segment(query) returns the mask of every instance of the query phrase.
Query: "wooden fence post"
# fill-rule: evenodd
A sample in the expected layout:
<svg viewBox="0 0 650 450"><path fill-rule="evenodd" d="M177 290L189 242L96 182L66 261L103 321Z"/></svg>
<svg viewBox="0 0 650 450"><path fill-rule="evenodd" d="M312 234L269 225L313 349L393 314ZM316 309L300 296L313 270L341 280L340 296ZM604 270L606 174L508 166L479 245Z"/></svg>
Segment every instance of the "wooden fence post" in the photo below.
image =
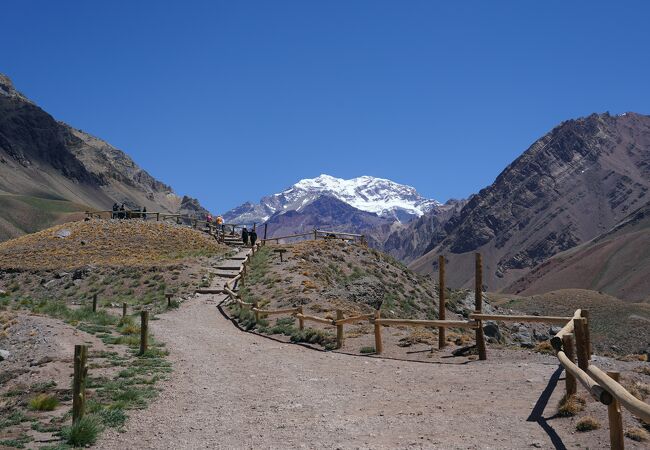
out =
<svg viewBox="0 0 650 450"><path fill-rule="evenodd" d="M122 318L125 318L127 313L127 303L125 302L123 302L122 309Z"/></svg>
<svg viewBox="0 0 650 450"><path fill-rule="evenodd" d="M475 253L475 313L480 314L482 313L482 278L483 280L482 271L482 258L480 253ZM476 335L476 344L479 355L479 360L485 360L487 359L485 342L482 321L478 320L477 322Z"/></svg>
<svg viewBox="0 0 650 450"><path fill-rule="evenodd" d="M160 221L160 213L156 213L156 221Z"/></svg>
<svg viewBox="0 0 650 450"><path fill-rule="evenodd" d="M88 368L86 363L87 359L87 345L75 345L74 358L73 392L73 424L83 417L85 406L85 387Z"/></svg>
<svg viewBox="0 0 650 450"><path fill-rule="evenodd" d="M314 240L317 240L317 231L318 230L314 229Z"/></svg>
<svg viewBox="0 0 650 450"><path fill-rule="evenodd" d="M442 254L439 257L439 314L438 316L439 320L445 320L446 316L445 282L445 258ZM439 349L443 349L446 344L446 331L445 327L439 327Z"/></svg>
<svg viewBox="0 0 650 450"><path fill-rule="evenodd" d="M582 317L586 320L585 323L585 338L587 347L588 359L589 360L591 360L591 356L593 353L592 348L592 344L590 336L590 326L589 311L587 310L581 310L581 317Z"/></svg>
<svg viewBox="0 0 650 450"><path fill-rule="evenodd" d="M145 354L148 346L148 311L141 311L141 317L140 350L139 355L141 356Z"/></svg>
<svg viewBox="0 0 650 450"><path fill-rule="evenodd" d="M255 323L259 323L260 317L258 309L259 304L258 304L257 300L254 300L252 305L254 309L254 311Z"/></svg>
<svg viewBox="0 0 650 450"><path fill-rule="evenodd" d="M574 331L575 335L576 351L578 363L579 368L583 370L587 370L589 363L588 350L588 346L585 335L586 322L586 318L575 318L574 321Z"/></svg>
<svg viewBox="0 0 650 450"><path fill-rule="evenodd" d="M267 228L268 224L266 222L264 225L264 235L263 239L266 240L267 238Z"/></svg>
<svg viewBox="0 0 650 450"><path fill-rule="evenodd" d="M612 402L608 406L609 434L610 432L610 448L613 450L624 450L624 437L622 417L621 408L620 404L615 397ZM613 371L608 371L607 375L618 383L620 376L619 372Z"/></svg>
<svg viewBox="0 0 650 450"><path fill-rule="evenodd" d="M299 317L299 330L303 330L304 328L304 319L301 317ZM298 308L298 312L302 317L303 313L303 307L301 304Z"/></svg>
<svg viewBox="0 0 650 450"><path fill-rule="evenodd" d="M572 334L567 334L562 337L562 342L564 351L567 357L570 361L575 362L574 341ZM577 391L577 387L576 378L567 370L565 370L566 388L566 396L574 395Z"/></svg>
<svg viewBox="0 0 650 450"><path fill-rule="evenodd" d="M167 299L167 306L168 308L171 307L171 301L173 294L170 293L166 293L165 295Z"/></svg>
<svg viewBox="0 0 650 450"><path fill-rule="evenodd" d="M375 314L374 330L375 336L375 350L376 354L381 354L383 350L383 347L381 333L381 326L378 320L380 317L380 311L376 309Z"/></svg>
<svg viewBox="0 0 650 450"><path fill-rule="evenodd" d="M93 296L92 311L95 312L96 312L97 308L97 294L94 294Z"/></svg>
<svg viewBox="0 0 650 450"><path fill-rule="evenodd" d="M344 325L342 324L338 324L338 322L336 326L337 330L337 349L338 349L342 348L344 339ZM336 317L337 321L343 319L344 317L343 312L340 310L336 310Z"/></svg>

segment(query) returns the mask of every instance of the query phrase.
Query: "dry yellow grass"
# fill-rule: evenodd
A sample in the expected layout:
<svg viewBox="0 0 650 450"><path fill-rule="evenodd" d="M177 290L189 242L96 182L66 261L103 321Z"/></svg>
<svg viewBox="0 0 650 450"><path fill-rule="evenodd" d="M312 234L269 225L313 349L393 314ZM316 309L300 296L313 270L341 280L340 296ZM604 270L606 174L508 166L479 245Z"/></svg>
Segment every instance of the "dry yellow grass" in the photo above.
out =
<svg viewBox="0 0 650 450"><path fill-rule="evenodd" d="M176 225L160 222L147 222L139 220L113 221L105 220L93 220L68 223L57 226L12 240L0 244L0 269L69 269L92 264L100 266L144 266L169 262L191 256L224 254L227 249L205 233ZM57 237L66 233L67 237Z"/></svg>
<svg viewBox="0 0 650 450"><path fill-rule="evenodd" d="M595 430L600 428L600 422L595 418L590 416L586 416L578 421L576 424L576 430L581 432L585 432Z"/></svg>
<svg viewBox="0 0 650 450"><path fill-rule="evenodd" d="M634 380L629 382L624 382L623 385L628 392L638 399L643 401L650 396L650 386L649 384Z"/></svg>
<svg viewBox="0 0 650 450"><path fill-rule="evenodd" d="M584 398L574 395L567 396L565 395L560 401L558 405L558 415L565 417L575 416L579 412L583 411L586 403Z"/></svg>
<svg viewBox="0 0 650 450"><path fill-rule="evenodd" d="M642 428L637 427L628 428L625 432L625 436L635 441L640 442L645 442L650 440L650 435L647 431Z"/></svg>
<svg viewBox="0 0 650 450"><path fill-rule="evenodd" d="M545 354L555 355L555 352L552 346L549 341L542 341L535 346L534 351Z"/></svg>
<svg viewBox="0 0 650 450"><path fill-rule="evenodd" d="M430 345L437 343L438 338L437 334L427 330L419 329L414 329L410 335L400 339L398 345L402 347L407 347L416 344L421 343L425 344Z"/></svg>

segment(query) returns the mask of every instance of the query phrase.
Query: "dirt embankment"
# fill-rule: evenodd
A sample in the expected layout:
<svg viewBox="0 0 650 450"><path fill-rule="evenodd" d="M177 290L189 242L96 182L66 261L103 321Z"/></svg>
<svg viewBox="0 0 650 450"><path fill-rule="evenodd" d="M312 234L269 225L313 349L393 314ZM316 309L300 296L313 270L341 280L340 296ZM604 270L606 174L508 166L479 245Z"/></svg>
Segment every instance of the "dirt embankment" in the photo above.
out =
<svg viewBox="0 0 650 450"><path fill-rule="evenodd" d="M0 244L0 268L25 270L74 269L87 265L127 267L136 266L148 266L173 262L187 257L223 255L229 250L206 234L185 227L167 223L136 220L91 220L63 224L32 234L20 237Z"/></svg>

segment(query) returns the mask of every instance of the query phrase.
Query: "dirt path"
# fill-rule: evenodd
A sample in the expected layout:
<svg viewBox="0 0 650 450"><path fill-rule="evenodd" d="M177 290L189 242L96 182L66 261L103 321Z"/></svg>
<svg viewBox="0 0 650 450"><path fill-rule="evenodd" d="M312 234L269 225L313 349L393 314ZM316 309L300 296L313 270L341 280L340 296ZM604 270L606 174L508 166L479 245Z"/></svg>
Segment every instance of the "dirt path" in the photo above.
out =
<svg viewBox="0 0 650 450"><path fill-rule="evenodd" d="M478 362L421 363L317 351L240 331L218 311L217 305L226 297L214 295L204 295L183 304L177 311L160 316L160 320L151 322L154 335L167 344L175 370L160 396L151 406L128 422L125 432L108 431L99 444L100 448L112 449L209 448L418 448L449 449L606 448L609 442L606 429L584 434L575 434L573 419L553 419L558 401L563 394L564 380L554 357L527 352L490 350L489 361ZM600 416L606 411L601 405L593 404L594 413ZM224 279L216 278L214 287L222 285Z"/></svg>
<svg viewBox="0 0 650 450"><path fill-rule="evenodd" d="M107 432L99 444L100 448L393 448L399 447L461 449L554 448L551 438L541 425L527 419L558 368L551 358L519 352L491 352L489 361L463 365L425 364L321 352L278 342L240 331L222 316L216 307L221 296L202 296L183 305L178 311L160 316L160 320L151 323L155 336L167 343L175 370L160 396L151 406L128 422L125 433ZM569 419L557 419L559 437L569 449L579 444L601 449L606 443L606 433L572 436ZM561 382L551 396L545 417L552 416L563 387Z"/></svg>

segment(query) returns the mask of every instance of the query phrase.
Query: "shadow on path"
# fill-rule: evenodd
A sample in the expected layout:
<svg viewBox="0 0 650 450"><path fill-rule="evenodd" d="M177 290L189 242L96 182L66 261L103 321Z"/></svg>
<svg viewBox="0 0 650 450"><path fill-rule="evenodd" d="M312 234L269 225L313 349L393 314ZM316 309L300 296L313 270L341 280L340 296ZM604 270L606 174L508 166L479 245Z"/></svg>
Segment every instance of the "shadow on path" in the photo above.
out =
<svg viewBox="0 0 650 450"><path fill-rule="evenodd" d="M560 437L548 422L548 420L553 418L556 416L553 416L548 419L543 416L544 411L552 394L556 387L563 369L560 365L556 370L551 377L546 387L537 401L527 420L529 422L536 422L546 433L549 437L553 445L556 450L566 450L566 447Z"/></svg>

